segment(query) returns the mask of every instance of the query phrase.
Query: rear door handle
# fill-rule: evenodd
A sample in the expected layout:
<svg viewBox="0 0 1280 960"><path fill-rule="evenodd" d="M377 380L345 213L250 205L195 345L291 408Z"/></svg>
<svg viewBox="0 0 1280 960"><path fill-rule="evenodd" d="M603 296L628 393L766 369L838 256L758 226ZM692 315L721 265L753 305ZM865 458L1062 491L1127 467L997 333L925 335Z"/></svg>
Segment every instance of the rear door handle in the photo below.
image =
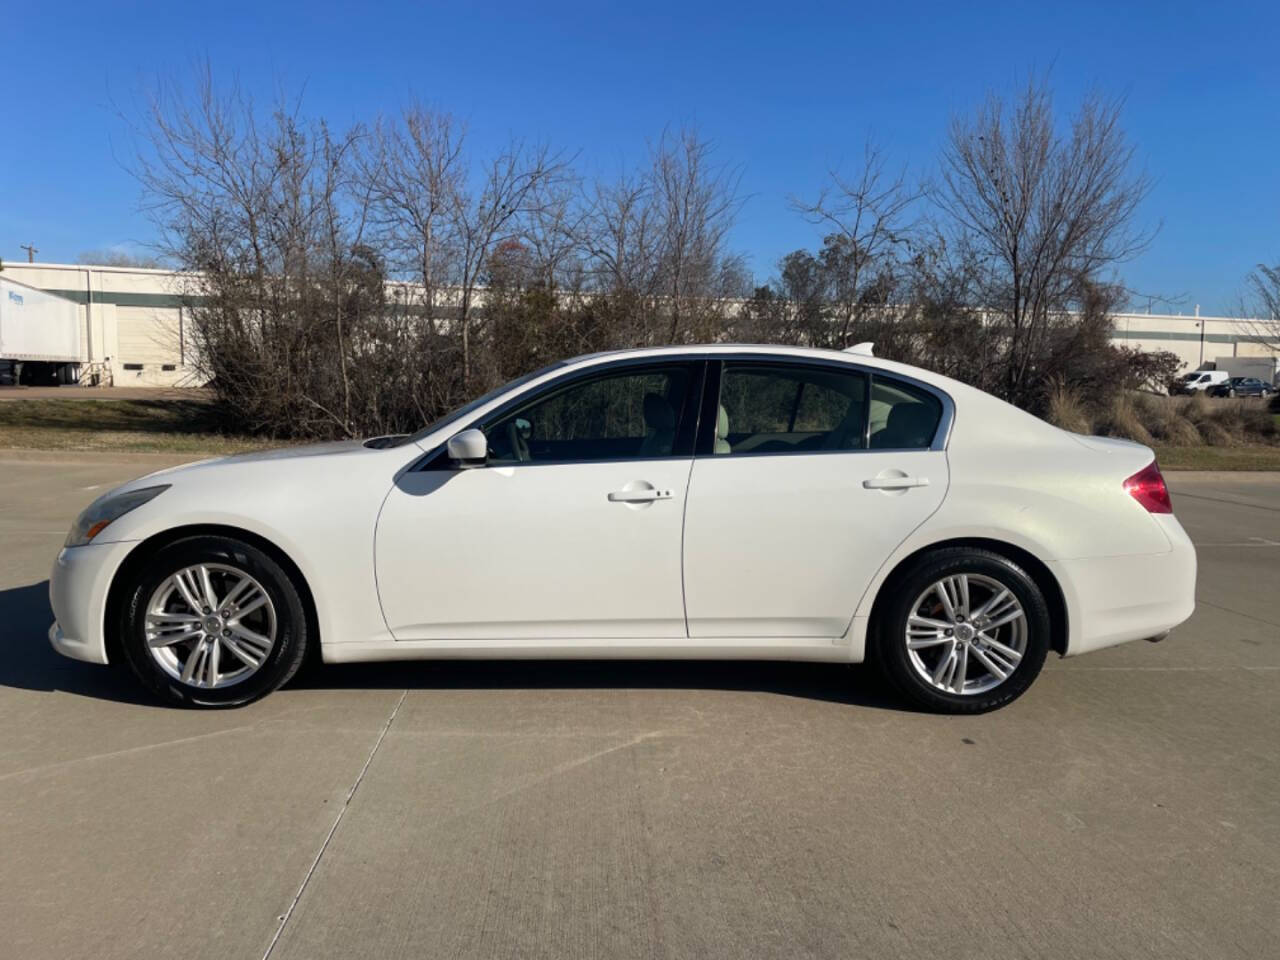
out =
<svg viewBox="0 0 1280 960"><path fill-rule="evenodd" d="M928 486L930 481L927 477L880 477L864 480L862 486L867 489L889 490Z"/></svg>
<svg viewBox="0 0 1280 960"><path fill-rule="evenodd" d="M611 492L607 495L608 502L631 503L639 503L663 500L668 500L672 498L672 491L668 490L648 489L634 489Z"/></svg>

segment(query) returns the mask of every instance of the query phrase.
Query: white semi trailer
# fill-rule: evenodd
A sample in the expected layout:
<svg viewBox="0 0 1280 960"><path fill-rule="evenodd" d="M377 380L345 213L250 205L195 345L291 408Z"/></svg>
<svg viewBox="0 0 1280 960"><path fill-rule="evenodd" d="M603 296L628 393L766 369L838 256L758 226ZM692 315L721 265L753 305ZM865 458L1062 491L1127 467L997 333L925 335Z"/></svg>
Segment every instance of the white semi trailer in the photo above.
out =
<svg viewBox="0 0 1280 960"><path fill-rule="evenodd" d="M78 306L75 302L8 279L0 273L0 383L58 384L76 382L81 356L81 323Z"/></svg>

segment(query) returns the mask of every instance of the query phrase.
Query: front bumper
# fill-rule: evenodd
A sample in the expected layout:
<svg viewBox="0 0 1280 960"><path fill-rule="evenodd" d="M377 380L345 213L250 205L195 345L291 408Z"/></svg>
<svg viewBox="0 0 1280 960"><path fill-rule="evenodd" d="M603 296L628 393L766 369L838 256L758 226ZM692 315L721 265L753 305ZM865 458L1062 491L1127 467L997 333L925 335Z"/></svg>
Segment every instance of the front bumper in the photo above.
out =
<svg viewBox="0 0 1280 960"><path fill-rule="evenodd" d="M104 664L108 662L104 624L107 597L111 582L121 563L136 544L131 541L103 543L92 543L84 546L61 549L50 574L50 601L56 620L49 630L49 640L54 649L65 656L92 663Z"/></svg>

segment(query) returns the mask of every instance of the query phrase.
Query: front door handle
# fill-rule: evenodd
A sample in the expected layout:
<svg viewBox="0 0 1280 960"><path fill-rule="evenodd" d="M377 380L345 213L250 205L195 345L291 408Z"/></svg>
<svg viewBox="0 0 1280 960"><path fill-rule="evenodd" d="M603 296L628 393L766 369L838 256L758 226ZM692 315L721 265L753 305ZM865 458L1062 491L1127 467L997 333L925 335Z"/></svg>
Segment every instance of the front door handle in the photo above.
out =
<svg viewBox="0 0 1280 960"><path fill-rule="evenodd" d="M607 496L608 502L629 503L642 503L663 500L668 500L672 498L672 491L643 487L635 489L625 489L620 491L610 492Z"/></svg>
<svg viewBox="0 0 1280 960"><path fill-rule="evenodd" d="M926 477L919 477L902 476L898 477L878 477L864 480L862 486L867 489L890 490L929 486L930 480Z"/></svg>

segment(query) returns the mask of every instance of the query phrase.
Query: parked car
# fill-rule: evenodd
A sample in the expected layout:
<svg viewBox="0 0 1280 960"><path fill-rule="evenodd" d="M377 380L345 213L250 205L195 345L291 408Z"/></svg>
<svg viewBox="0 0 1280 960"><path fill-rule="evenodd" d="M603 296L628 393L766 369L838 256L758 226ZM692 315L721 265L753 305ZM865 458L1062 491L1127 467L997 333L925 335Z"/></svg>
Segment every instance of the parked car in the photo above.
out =
<svg viewBox="0 0 1280 960"><path fill-rule="evenodd" d="M174 705L223 706L247 703L286 683L310 651L329 663L412 658L670 658L874 661L915 702L933 710L973 713L1007 704L1028 688L1050 652L1070 656L1137 639L1159 639L1194 611L1196 559L1150 449L1132 442L1072 435L967 385L924 370L855 353L776 347L702 346L595 354L553 364L487 394L413 435L246 454L164 470L125 484L95 501L76 520L51 572L52 645L65 655L96 663L123 661L148 689Z"/></svg>
<svg viewBox="0 0 1280 960"><path fill-rule="evenodd" d="M1210 370L1196 370L1188 373L1179 378L1171 389L1171 394L1192 394L1206 391L1217 385L1225 383L1229 379L1229 375L1226 371Z"/></svg>
<svg viewBox="0 0 1280 960"><path fill-rule="evenodd" d="M1269 397L1273 391L1271 386L1258 378L1246 377L1232 377L1225 382L1212 386L1208 391L1210 396L1217 397Z"/></svg>

